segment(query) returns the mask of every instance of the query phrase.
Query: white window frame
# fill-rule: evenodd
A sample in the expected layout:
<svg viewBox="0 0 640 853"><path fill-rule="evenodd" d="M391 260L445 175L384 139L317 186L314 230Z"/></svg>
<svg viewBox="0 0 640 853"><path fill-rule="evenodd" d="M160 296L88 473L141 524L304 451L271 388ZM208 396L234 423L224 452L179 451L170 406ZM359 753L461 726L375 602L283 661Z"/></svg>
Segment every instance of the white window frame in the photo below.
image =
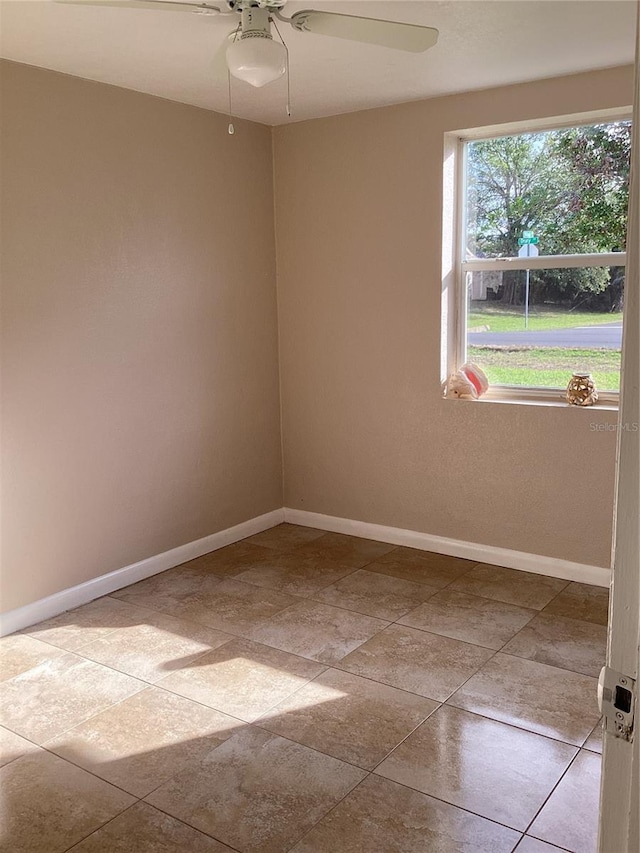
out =
<svg viewBox="0 0 640 853"><path fill-rule="evenodd" d="M626 252L539 256L532 258L499 258L467 260L463 257L465 241L466 206L466 149L469 142L525 133L531 133L618 121L632 120L632 107L622 109L604 110L544 119L490 126L446 133L444 139L443 203L442 330L441 366L442 382L465 362L467 346L467 309L466 272L487 270L508 270L578 268L613 265L626 267ZM481 399L487 401L553 404L567 406L562 388L493 385ZM619 403L619 391L599 391L598 408L617 408Z"/></svg>

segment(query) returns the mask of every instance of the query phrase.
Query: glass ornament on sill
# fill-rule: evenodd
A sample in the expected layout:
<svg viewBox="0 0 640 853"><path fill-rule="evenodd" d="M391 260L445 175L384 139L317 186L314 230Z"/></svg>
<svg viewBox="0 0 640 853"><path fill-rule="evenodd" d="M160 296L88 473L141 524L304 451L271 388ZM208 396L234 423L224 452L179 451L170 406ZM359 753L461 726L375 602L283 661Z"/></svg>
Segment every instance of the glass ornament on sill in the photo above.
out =
<svg viewBox="0 0 640 853"><path fill-rule="evenodd" d="M567 386L565 397L568 403L575 406L590 406L595 404L598 399L598 392L590 372L574 372Z"/></svg>

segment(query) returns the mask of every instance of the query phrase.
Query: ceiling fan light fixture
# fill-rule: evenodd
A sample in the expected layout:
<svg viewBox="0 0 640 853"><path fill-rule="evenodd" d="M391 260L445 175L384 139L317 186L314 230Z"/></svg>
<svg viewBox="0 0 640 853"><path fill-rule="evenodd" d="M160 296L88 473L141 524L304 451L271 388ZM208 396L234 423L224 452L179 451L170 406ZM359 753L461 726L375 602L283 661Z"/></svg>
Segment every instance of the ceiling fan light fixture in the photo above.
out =
<svg viewBox="0 0 640 853"><path fill-rule="evenodd" d="M286 50L283 44L275 41L270 37L242 38L228 46L226 54L227 63L229 71L233 76L258 88L273 82L286 73Z"/></svg>

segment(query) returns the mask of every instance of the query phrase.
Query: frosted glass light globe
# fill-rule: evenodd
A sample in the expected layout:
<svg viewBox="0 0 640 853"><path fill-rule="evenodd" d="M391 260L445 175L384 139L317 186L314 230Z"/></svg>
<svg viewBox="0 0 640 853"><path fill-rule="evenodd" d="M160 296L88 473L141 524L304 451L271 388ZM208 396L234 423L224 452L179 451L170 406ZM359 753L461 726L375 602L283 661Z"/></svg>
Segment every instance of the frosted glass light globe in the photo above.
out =
<svg viewBox="0 0 640 853"><path fill-rule="evenodd" d="M276 80L286 72L286 50L283 44L274 41L270 38L260 38L252 37L239 40L229 45L226 54L227 64L230 72L233 76L246 82L255 87L261 87Z"/></svg>

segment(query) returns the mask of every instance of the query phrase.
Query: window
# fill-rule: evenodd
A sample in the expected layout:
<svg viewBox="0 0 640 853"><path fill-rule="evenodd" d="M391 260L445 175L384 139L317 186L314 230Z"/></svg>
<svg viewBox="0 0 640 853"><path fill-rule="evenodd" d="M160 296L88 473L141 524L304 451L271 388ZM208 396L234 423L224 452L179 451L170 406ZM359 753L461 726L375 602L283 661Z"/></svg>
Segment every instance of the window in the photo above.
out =
<svg viewBox="0 0 640 853"><path fill-rule="evenodd" d="M505 133L470 132L456 137L457 183L455 217L458 227L453 260L453 301L449 331L447 373L468 361L476 362L488 376L492 396L508 398L538 397L559 400L574 370L591 372L603 401L616 402L619 388L625 269L626 224L630 171L631 121L624 117Z"/></svg>

